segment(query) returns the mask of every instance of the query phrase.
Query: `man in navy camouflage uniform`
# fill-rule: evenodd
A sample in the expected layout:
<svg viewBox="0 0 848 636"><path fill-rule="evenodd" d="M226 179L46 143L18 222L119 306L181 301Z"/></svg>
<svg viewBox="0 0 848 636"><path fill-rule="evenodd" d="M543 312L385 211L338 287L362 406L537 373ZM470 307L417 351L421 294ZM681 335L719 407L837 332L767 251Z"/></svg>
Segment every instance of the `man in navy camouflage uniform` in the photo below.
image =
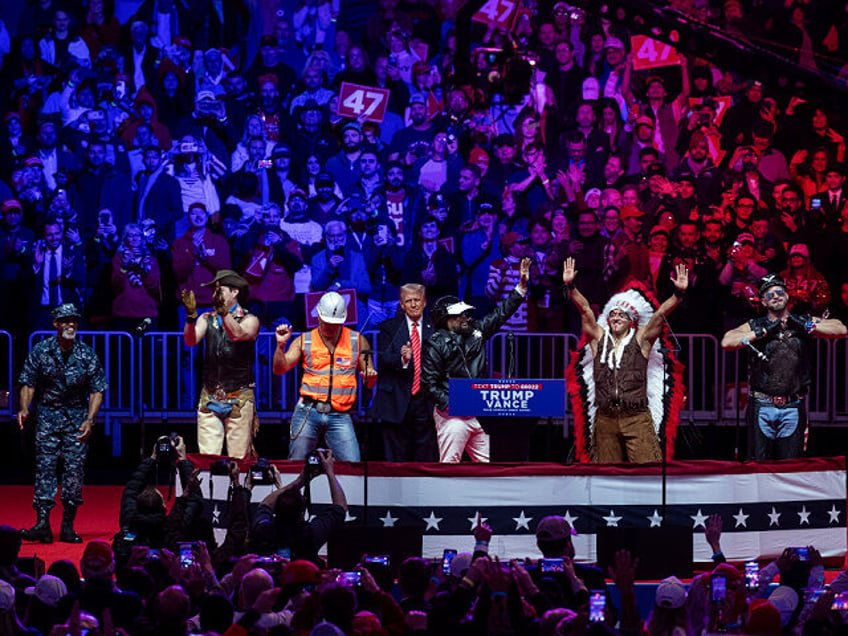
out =
<svg viewBox="0 0 848 636"><path fill-rule="evenodd" d="M83 539L74 531L74 520L78 506L82 504L83 471L94 420L101 405L107 384L102 366L94 350L77 339L80 311L72 304L63 304L53 310L53 324L58 334L40 342L33 347L24 364L19 380L21 387L18 423L21 430L30 413L29 408L34 399L37 406L35 410L36 479L33 505L37 513L37 522L34 527L22 531L23 540L52 543L53 539L49 518L57 490L57 465L60 454L64 459L61 496L64 508L60 537L62 542L81 543Z"/></svg>

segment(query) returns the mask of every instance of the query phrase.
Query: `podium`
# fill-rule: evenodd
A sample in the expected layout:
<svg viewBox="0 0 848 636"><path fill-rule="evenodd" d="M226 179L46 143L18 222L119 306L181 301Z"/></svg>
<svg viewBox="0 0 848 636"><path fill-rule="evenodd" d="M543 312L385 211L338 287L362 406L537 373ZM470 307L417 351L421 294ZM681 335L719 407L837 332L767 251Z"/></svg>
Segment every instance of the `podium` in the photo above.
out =
<svg viewBox="0 0 848 636"><path fill-rule="evenodd" d="M564 379L484 379L450 378L449 383L449 411L451 415L466 417L563 417L566 406L566 387Z"/></svg>
<svg viewBox="0 0 848 636"><path fill-rule="evenodd" d="M566 406L566 389L565 380L539 379L486 379L450 378L449 383L449 412L452 416L477 417L490 439L490 462L525 462L529 460L531 433L538 419L550 417L563 418Z"/></svg>

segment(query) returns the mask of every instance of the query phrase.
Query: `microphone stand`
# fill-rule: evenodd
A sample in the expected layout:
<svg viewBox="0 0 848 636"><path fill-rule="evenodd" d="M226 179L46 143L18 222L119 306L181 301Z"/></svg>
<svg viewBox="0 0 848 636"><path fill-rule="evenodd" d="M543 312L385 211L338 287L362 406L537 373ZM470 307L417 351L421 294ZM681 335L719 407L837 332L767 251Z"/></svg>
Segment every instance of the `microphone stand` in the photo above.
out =
<svg viewBox="0 0 848 636"><path fill-rule="evenodd" d="M366 399L366 392L369 390L367 386L367 380L364 380L363 395L363 401L367 403L363 405L364 414L363 439L364 444L363 479L363 526L368 528L369 500L369 460L370 448L369 437L370 417L368 412L372 399ZM368 350L362 350L359 355L364 355L365 378L368 377L369 364L374 351Z"/></svg>
<svg viewBox="0 0 848 636"><path fill-rule="evenodd" d="M147 444L146 439L146 429L144 395L144 374L140 372L137 386L139 401L139 421L140 443L140 457L145 457ZM136 368L141 369L143 360L143 339L145 334L152 324L152 320L149 317L142 320L136 327L134 331L137 342L136 346L138 358L138 363Z"/></svg>

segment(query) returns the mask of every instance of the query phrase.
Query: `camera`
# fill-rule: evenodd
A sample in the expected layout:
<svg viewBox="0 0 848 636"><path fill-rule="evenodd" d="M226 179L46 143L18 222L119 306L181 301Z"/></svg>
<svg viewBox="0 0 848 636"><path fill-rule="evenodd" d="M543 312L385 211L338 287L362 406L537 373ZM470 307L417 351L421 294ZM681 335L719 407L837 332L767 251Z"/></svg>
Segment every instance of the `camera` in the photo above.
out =
<svg viewBox="0 0 848 636"><path fill-rule="evenodd" d="M252 485L274 485L274 475L272 467L268 459L264 458L261 458L250 467L250 477Z"/></svg>
<svg viewBox="0 0 848 636"><path fill-rule="evenodd" d="M711 123L712 117L709 112L701 112L697 114L697 122L701 125L708 125Z"/></svg>
<svg viewBox="0 0 848 636"><path fill-rule="evenodd" d="M606 601L606 593L602 590L592 590L590 595L589 616L590 622L598 623L602 623L605 617Z"/></svg>
<svg viewBox="0 0 848 636"><path fill-rule="evenodd" d="M723 603L725 601L727 594L727 580L725 576L721 575L713 574L711 578L711 602L715 604Z"/></svg>
<svg viewBox="0 0 848 636"><path fill-rule="evenodd" d="M361 584L361 572L357 571L350 571L346 572L342 572L338 575L337 582L344 586L355 587L359 587Z"/></svg>
<svg viewBox="0 0 848 636"><path fill-rule="evenodd" d="M111 212L106 211L101 211L98 215L98 219L99 223L103 226L110 225L112 220Z"/></svg>
<svg viewBox="0 0 848 636"><path fill-rule="evenodd" d="M322 474L324 471L323 465L319 451L325 449L315 449L308 454L306 460L306 473L309 478L313 478Z"/></svg>
<svg viewBox="0 0 848 636"><path fill-rule="evenodd" d="M196 560L194 552L195 546L194 542L181 542L178 544L179 548L179 559L181 568L184 569L196 563Z"/></svg>
<svg viewBox="0 0 848 636"><path fill-rule="evenodd" d="M230 472L230 460L226 459L218 459L213 462L210 466L210 476L229 476Z"/></svg>
<svg viewBox="0 0 848 636"><path fill-rule="evenodd" d="M177 457L176 450L177 441L179 437L177 433L173 432L169 435L164 435L158 438L156 442L156 457L158 463L165 464L174 463Z"/></svg>
<svg viewBox="0 0 848 636"><path fill-rule="evenodd" d="M564 560L561 558L543 558L540 563L540 568L541 572L545 573L554 572L564 572Z"/></svg>
<svg viewBox="0 0 848 636"><path fill-rule="evenodd" d="M807 547L794 547L790 549L792 553L798 556L798 560L804 562L809 561L809 551Z"/></svg>
<svg viewBox="0 0 848 636"><path fill-rule="evenodd" d="M389 555L366 555L364 559L364 563L374 563L383 565L388 567L390 563Z"/></svg>
<svg viewBox="0 0 848 636"><path fill-rule="evenodd" d="M442 568L443 574L447 576L447 575L451 574L451 565L453 560L457 554L457 549L446 549L443 551Z"/></svg>
<svg viewBox="0 0 848 636"><path fill-rule="evenodd" d="M759 564L755 561L745 562L745 574L746 588L749 590L754 590L758 588L759 584Z"/></svg>
<svg viewBox="0 0 848 636"><path fill-rule="evenodd" d="M258 557L255 561L255 567L263 569L273 577L277 577L282 573L285 563L285 559L279 555L269 555L271 556Z"/></svg>

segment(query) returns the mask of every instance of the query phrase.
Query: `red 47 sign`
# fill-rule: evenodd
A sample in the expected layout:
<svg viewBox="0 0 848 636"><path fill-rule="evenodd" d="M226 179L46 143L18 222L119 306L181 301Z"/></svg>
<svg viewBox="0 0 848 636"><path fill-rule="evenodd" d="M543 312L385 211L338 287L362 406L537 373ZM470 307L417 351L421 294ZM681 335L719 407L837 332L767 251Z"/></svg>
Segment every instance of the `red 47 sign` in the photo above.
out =
<svg viewBox="0 0 848 636"><path fill-rule="evenodd" d="M519 2L515 0L487 0L483 6L472 16L472 20L497 27L507 30L511 28L512 19Z"/></svg>
<svg viewBox="0 0 848 636"><path fill-rule="evenodd" d="M681 64L681 57L672 45L641 35L631 37L631 47L633 58L633 68L636 70L643 70Z"/></svg>
<svg viewBox="0 0 848 636"><path fill-rule="evenodd" d="M391 90L343 82L340 88L337 114L343 117L368 121L382 122L385 116Z"/></svg>

